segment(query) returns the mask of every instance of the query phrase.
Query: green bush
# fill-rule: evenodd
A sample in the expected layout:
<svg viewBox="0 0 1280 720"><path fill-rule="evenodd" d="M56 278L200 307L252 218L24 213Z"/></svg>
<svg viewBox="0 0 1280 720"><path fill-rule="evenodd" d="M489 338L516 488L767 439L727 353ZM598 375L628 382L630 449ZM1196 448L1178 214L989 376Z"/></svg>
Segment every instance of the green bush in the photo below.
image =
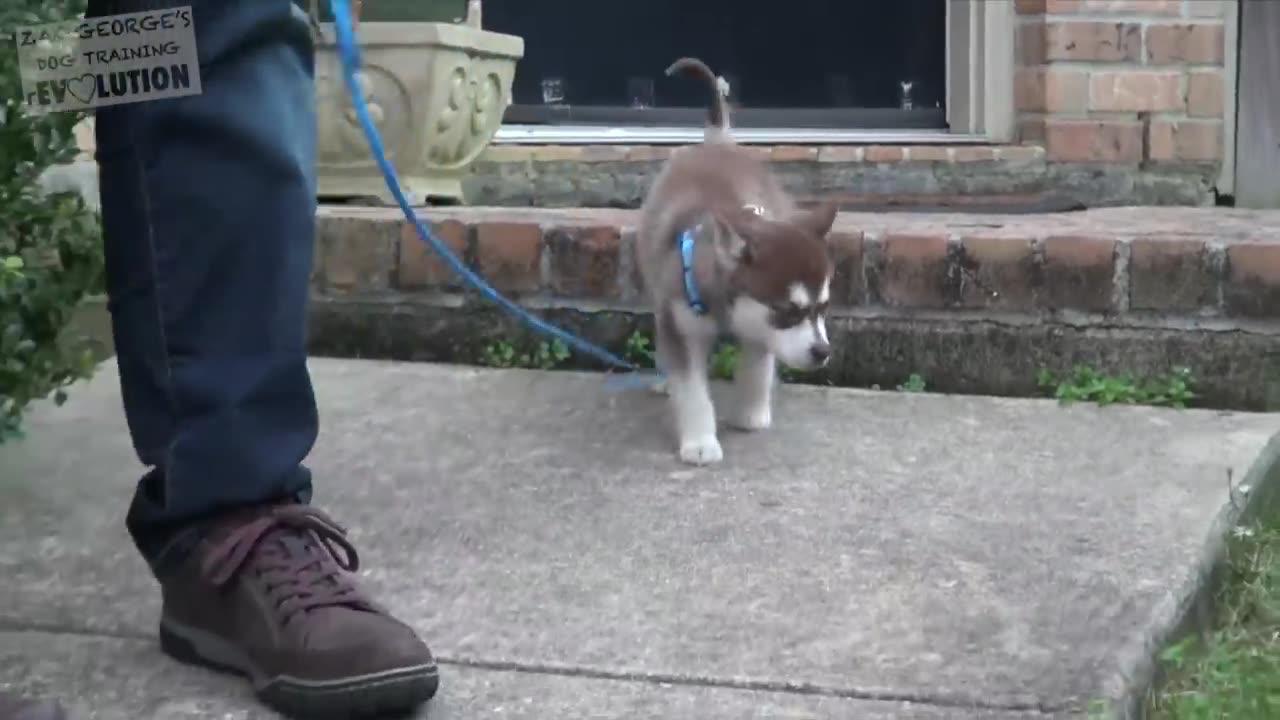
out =
<svg viewBox="0 0 1280 720"><path fill-rule="evenodd" d="M0 13L0 69L0 443L18 434L24 412L32 401L53 395L60 404L67 385L92 374L94 363L88 340L67 331L73 316L85 295L101 292L103 283L103 261L98 220L76 192L43 195L37 180L48 166L71 161L78 152L73 130L84 114L67 112L32 117L25 109L12 28L76 17L83 12L84 0L4 0Z"/></svg>

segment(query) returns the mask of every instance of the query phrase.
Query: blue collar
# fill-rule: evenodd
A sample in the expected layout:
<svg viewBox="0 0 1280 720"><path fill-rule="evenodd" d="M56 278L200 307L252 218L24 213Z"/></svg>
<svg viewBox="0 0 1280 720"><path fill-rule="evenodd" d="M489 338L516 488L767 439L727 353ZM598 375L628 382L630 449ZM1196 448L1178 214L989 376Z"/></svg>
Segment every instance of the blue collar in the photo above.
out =
<svg viewBox="0 0 1280 720"><path fill-rule="evenodd" d="M694 266L695 235L693 230L685 229L679 239L685 293L690 308L696 315L703 315L707 313L707 308L698 291L695 277Z"/></svg>

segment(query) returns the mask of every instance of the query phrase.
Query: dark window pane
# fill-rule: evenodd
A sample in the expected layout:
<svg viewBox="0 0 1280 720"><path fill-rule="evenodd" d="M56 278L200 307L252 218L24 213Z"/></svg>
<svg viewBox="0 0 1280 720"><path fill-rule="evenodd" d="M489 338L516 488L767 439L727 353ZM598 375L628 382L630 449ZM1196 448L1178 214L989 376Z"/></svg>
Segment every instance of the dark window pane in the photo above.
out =
<svg viewBox="0 0 1280 720"><path fill-rule="evenodd" d="M545 118L583 122L589 115L608 123L600 109L653 104L659 111L634 113L633 118L661 118L663 108L701 108L707 100L707 89L685 78L666 78L662 73L672 60L685 55L698 56L732 81L735 100L747 109L737 116L753 124L785 122L789 116L808 124L821 124L822 110L881 109L863 116L876 124L892 123L903 105L902 84L910 81L909 103L919 124L920 111L927 110L932 125L942 117L945 88L945 0L795 0L789 3L760 0L485 0L485 28L523 36L527 51L516 72L514 117L523 110L538 110ZM685 113L680 122L700 122L700 115ZM547 104L563 104L579 111L562 108L548 114ZM909 112L898 119L911 124Z"/></svg>
<svg viewBox="0 0 1280 720"><path fill-rule="evenodd" d="M361 10L361 20L368 21L417 22L456 22L466 18L467 0L364 0ZM318 17L323 23L333 20L329 0L320 0Z"/></svg>

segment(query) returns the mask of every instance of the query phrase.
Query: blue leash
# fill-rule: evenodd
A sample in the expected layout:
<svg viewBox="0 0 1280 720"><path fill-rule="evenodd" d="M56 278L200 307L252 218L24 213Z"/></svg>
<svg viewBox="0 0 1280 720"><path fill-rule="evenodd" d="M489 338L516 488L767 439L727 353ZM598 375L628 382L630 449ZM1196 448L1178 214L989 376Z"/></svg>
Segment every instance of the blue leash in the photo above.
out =
<svg viewBox="0 0 1280 720"><path fill-rule="evenodd" d="M420 238L446 262L452 270L488 299L511 313L521 321L535 330L558 339L567 345L612 366L629 371L628 375L612 376L609 383L618 389L649 386L661 375L640 372L640 368L600 347L537 317L502 295L455 256L451 250L434 236L409 205L394 169L389 162L380 135L369 114L363 94L355 77L361 61L351 21L351 12L347 0L329 0L337 35L337 43L347 85L353 101L354 108L367 138L374 158L382 172L385 181L398 203L404 215L415 227Z"/></svg>

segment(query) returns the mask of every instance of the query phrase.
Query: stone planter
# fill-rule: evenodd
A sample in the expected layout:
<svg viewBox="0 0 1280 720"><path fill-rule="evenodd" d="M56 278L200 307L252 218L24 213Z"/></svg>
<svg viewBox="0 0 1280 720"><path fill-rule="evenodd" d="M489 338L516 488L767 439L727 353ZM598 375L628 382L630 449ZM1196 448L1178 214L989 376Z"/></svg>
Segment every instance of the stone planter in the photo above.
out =
<svg viewBox="0 0 1280 720"><path fill-rule="evenodd" d="M524 54L524 41L519 37L481 30L478 13L465 24L425 22L358 22L362 59L360 76L369 110L411 203L464 203L461 181L471 164L492 139L510 102L516 63ZM326 23L317 45L316 76L318 123L318 196L323 200L355 200L390 205L395 203L374 160L347 93L332 23Z"/></svg>

